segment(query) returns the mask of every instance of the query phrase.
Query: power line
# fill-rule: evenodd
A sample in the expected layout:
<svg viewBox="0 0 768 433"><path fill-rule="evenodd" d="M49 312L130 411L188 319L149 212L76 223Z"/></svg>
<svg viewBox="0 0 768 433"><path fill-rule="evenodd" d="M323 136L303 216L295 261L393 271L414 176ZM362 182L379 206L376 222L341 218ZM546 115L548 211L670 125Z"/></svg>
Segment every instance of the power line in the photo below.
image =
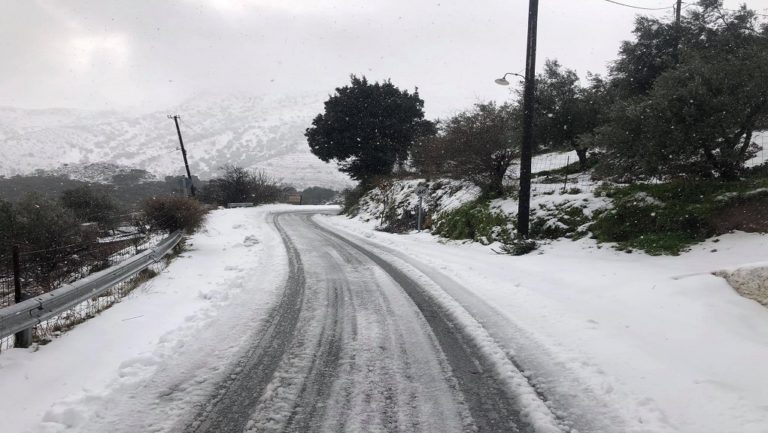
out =
<svg viewBox="0 0 768 433"><path fill-rule="evenodd" d="M654 8L639 6L623 3L613 0L604 0L604 1L617 5L631 8L635 9L655 11L673 9L674 7L675 6L658 7Z"/></svg>

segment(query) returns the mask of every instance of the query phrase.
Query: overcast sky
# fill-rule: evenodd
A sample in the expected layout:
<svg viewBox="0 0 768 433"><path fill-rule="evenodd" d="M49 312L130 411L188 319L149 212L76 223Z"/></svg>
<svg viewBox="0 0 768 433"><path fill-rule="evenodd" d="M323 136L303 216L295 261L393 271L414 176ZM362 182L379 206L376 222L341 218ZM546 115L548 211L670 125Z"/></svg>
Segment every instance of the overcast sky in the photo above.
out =
<svg viewBox="0 0 768 433"><path fill-rule="evenodd" d="M509 98L509 90L492 83L503 72L523 72L528 1L524 0L4 0L0 21L0 105L27 107L58 107L159 110L199 93L247 91L252 94L327 94L347 82L349 73L363 74L374 80L390 78L397 86L410 88L418 85L430 116L442 115L480 100ZM599 0L540 0L538 66L547 58L556 58L582 75L587 71L604 73L608 62L614 58L621 40L629 38L632 22L638 11ZM621 0L626 3L651 7L670 6L674 0ZM750 0L747 5L767 14L768 0ZM672 11L644 12L663 17ZM742 2L726 0L726 7L735 7Z"/></svg>

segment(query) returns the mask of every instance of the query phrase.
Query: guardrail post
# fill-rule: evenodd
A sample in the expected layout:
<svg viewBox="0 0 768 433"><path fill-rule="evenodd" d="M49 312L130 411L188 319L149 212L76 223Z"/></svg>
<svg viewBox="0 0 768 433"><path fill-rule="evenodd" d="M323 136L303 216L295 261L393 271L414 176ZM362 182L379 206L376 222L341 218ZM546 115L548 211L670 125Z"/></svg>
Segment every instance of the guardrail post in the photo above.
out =
<svg viewBox="0 0 768 433"><path fill-rule="evenodd" d="M14 299L17 304L23 301L24 297L22 291L21 280L20 254L18 245L14 245L12 250L14 285ZM26 329L16 333L14 341L14 347L19 348L28 348L32 342L32 328Z"/></svg>

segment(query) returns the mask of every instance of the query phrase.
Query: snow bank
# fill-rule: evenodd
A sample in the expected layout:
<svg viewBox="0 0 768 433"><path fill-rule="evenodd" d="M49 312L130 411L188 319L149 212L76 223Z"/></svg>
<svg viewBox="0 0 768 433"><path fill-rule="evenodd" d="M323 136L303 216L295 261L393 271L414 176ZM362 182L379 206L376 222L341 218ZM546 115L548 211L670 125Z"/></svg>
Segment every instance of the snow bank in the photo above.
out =
<svg viewBox="0 0 768 433"><path fill-rule="evenodd" d="M745 297L753 300L768 308L768 266L755 266L753 267L745 267L730 271L718 271L714 274L722 277L739 293Z"/></svg>

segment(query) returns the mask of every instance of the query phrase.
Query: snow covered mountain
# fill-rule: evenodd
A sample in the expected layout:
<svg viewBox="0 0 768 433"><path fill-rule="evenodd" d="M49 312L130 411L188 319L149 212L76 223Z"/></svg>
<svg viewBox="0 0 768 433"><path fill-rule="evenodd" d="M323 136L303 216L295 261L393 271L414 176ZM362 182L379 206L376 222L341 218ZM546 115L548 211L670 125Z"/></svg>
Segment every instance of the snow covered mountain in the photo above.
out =
<svg viewBox="0 0 768 433"><path fill-rule="evenodd" d="M220 166L227 163L254 169L263 169L276 178L299 187L316 185L340 189L352 183L348 178L337 171L335 165L323 163L310 153L303 134L314 116L323 109L323 97L260 97L247 95L197 97L176 107L140 115L112 112L95 112L67 109L28 110L0 106L0 175L27 174L39 169L56 170L62 166L88 167L95 163L109 163L121 166L146 170L158 176L183 174L184 170L175 127L168 114L180 114L181 127L192 173L204 179L214 176Z"/></svg>

